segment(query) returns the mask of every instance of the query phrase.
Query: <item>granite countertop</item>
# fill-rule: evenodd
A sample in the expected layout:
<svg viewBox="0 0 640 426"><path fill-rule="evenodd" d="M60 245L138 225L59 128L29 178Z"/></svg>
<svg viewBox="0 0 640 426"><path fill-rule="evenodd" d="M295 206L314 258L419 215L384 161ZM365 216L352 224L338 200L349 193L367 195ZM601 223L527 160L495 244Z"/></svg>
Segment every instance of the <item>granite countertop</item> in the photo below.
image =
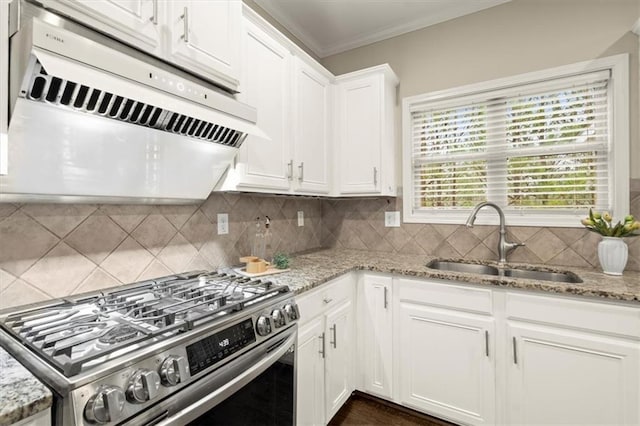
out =
<svg viewBox="0 0 640 426"><path fill-rule="evenodd" d="M2 348L0 346L0 426L9 425L36 414L52 406L52 394L48 388L44 385L16 360Z"/></svg>
<svg viewBox="0 0 640 426"><path fill-rule="evenodd" d="M296 256L291 261L291 271L270 277L279 284L288 284L298 295L352 270L360 270L424 278L452 280L477 285L547 292L561 294L603 298L613 300L640 303L640 272L626 271L621 277L606 275L593 269L539 266L548 271L573 272L582 279L583 283L574 284L474 274L443 271L429 269L425 265L436 257L421 255L408 255L344 249L326 249ZM526 269L535 265L509 263L508 265ZM496 262L476 262L495 265Z"/></svg>

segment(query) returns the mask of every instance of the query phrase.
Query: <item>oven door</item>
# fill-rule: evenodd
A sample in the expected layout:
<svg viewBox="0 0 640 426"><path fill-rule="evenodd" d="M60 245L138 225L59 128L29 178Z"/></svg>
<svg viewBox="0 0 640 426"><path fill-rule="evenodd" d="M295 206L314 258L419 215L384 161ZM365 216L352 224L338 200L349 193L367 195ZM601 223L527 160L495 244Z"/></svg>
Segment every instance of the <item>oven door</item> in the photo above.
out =
<svg viewBox="0 0 640 426"><path fill-rule="evenodd" d="M204 377L126 423L133 425L218 425L293 425L295 421L296 392L295 388L297 324L292 327Z"/></svg>

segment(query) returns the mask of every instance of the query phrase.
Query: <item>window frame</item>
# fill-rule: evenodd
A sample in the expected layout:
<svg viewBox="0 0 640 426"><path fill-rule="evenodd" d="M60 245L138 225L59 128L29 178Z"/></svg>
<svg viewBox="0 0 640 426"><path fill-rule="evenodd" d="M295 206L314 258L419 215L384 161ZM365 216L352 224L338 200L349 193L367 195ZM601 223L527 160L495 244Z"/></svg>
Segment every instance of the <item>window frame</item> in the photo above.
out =
<svg viewBox="0 0 640 426"><path fill-rule="evenodd" d="M511 88L515 86L542 83L554 79L570 77L590 72L609 70L611 74L609 98L610 118L609 186L612 210L611 214L617 220L622 219L629 211L630 124L629 109L629 54L621 54L522 74L403 98L402 105L402 120L403 142L402 148L403 208L403 221L409 223L464 224L472 209L438 209L413 211L414 194L411 125L411 110L413 105L420 103L438 103L464 96L480 95L485 92ZM573 227L582 227L580 220L586 216L587 211L577 213L509 211L504 210L508 225L523 226ZM476 224L498 224L498 216L495 212L482 209L477 218Z"/></svg>

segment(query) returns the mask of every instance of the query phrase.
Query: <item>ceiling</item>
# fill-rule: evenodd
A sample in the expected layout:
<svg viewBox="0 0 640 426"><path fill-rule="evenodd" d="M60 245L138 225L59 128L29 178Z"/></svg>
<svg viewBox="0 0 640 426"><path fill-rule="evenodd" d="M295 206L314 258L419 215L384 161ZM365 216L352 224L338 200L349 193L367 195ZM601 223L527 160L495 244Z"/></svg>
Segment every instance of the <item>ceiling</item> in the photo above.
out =
<svg viewBox="0 0 640 426"><path fill-rule="evenodd" d="M511 0L256 0L254 1L301 41L319 57L324 57L389 38L498 5Z"/></svg>

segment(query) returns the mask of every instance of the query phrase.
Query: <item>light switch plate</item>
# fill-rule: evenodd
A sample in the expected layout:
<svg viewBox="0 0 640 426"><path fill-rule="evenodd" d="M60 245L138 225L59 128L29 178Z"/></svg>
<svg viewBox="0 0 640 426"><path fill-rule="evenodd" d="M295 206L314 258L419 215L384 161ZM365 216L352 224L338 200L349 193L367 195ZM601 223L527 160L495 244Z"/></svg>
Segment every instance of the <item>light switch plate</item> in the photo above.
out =
<svg viewBox="0 0 640 426"><path fill-rule="evenodd" d="M400 212L398 211L389 211L385 212L385 227L400 227Z"/></svg>
<svg viewBox="0 0 640 426"><path fill-rule="evenodd" d="M297 214L297 219L298 227L303 227L304 225L304 212L302 211L298 211Z"/></svg>
<svg viewBox="0 0 640 426"><path fill-rule="evenodd" d="M220 213L218 214L217 215L217 231L218 235L225 235L229 233L228 213Z"/></svg>

